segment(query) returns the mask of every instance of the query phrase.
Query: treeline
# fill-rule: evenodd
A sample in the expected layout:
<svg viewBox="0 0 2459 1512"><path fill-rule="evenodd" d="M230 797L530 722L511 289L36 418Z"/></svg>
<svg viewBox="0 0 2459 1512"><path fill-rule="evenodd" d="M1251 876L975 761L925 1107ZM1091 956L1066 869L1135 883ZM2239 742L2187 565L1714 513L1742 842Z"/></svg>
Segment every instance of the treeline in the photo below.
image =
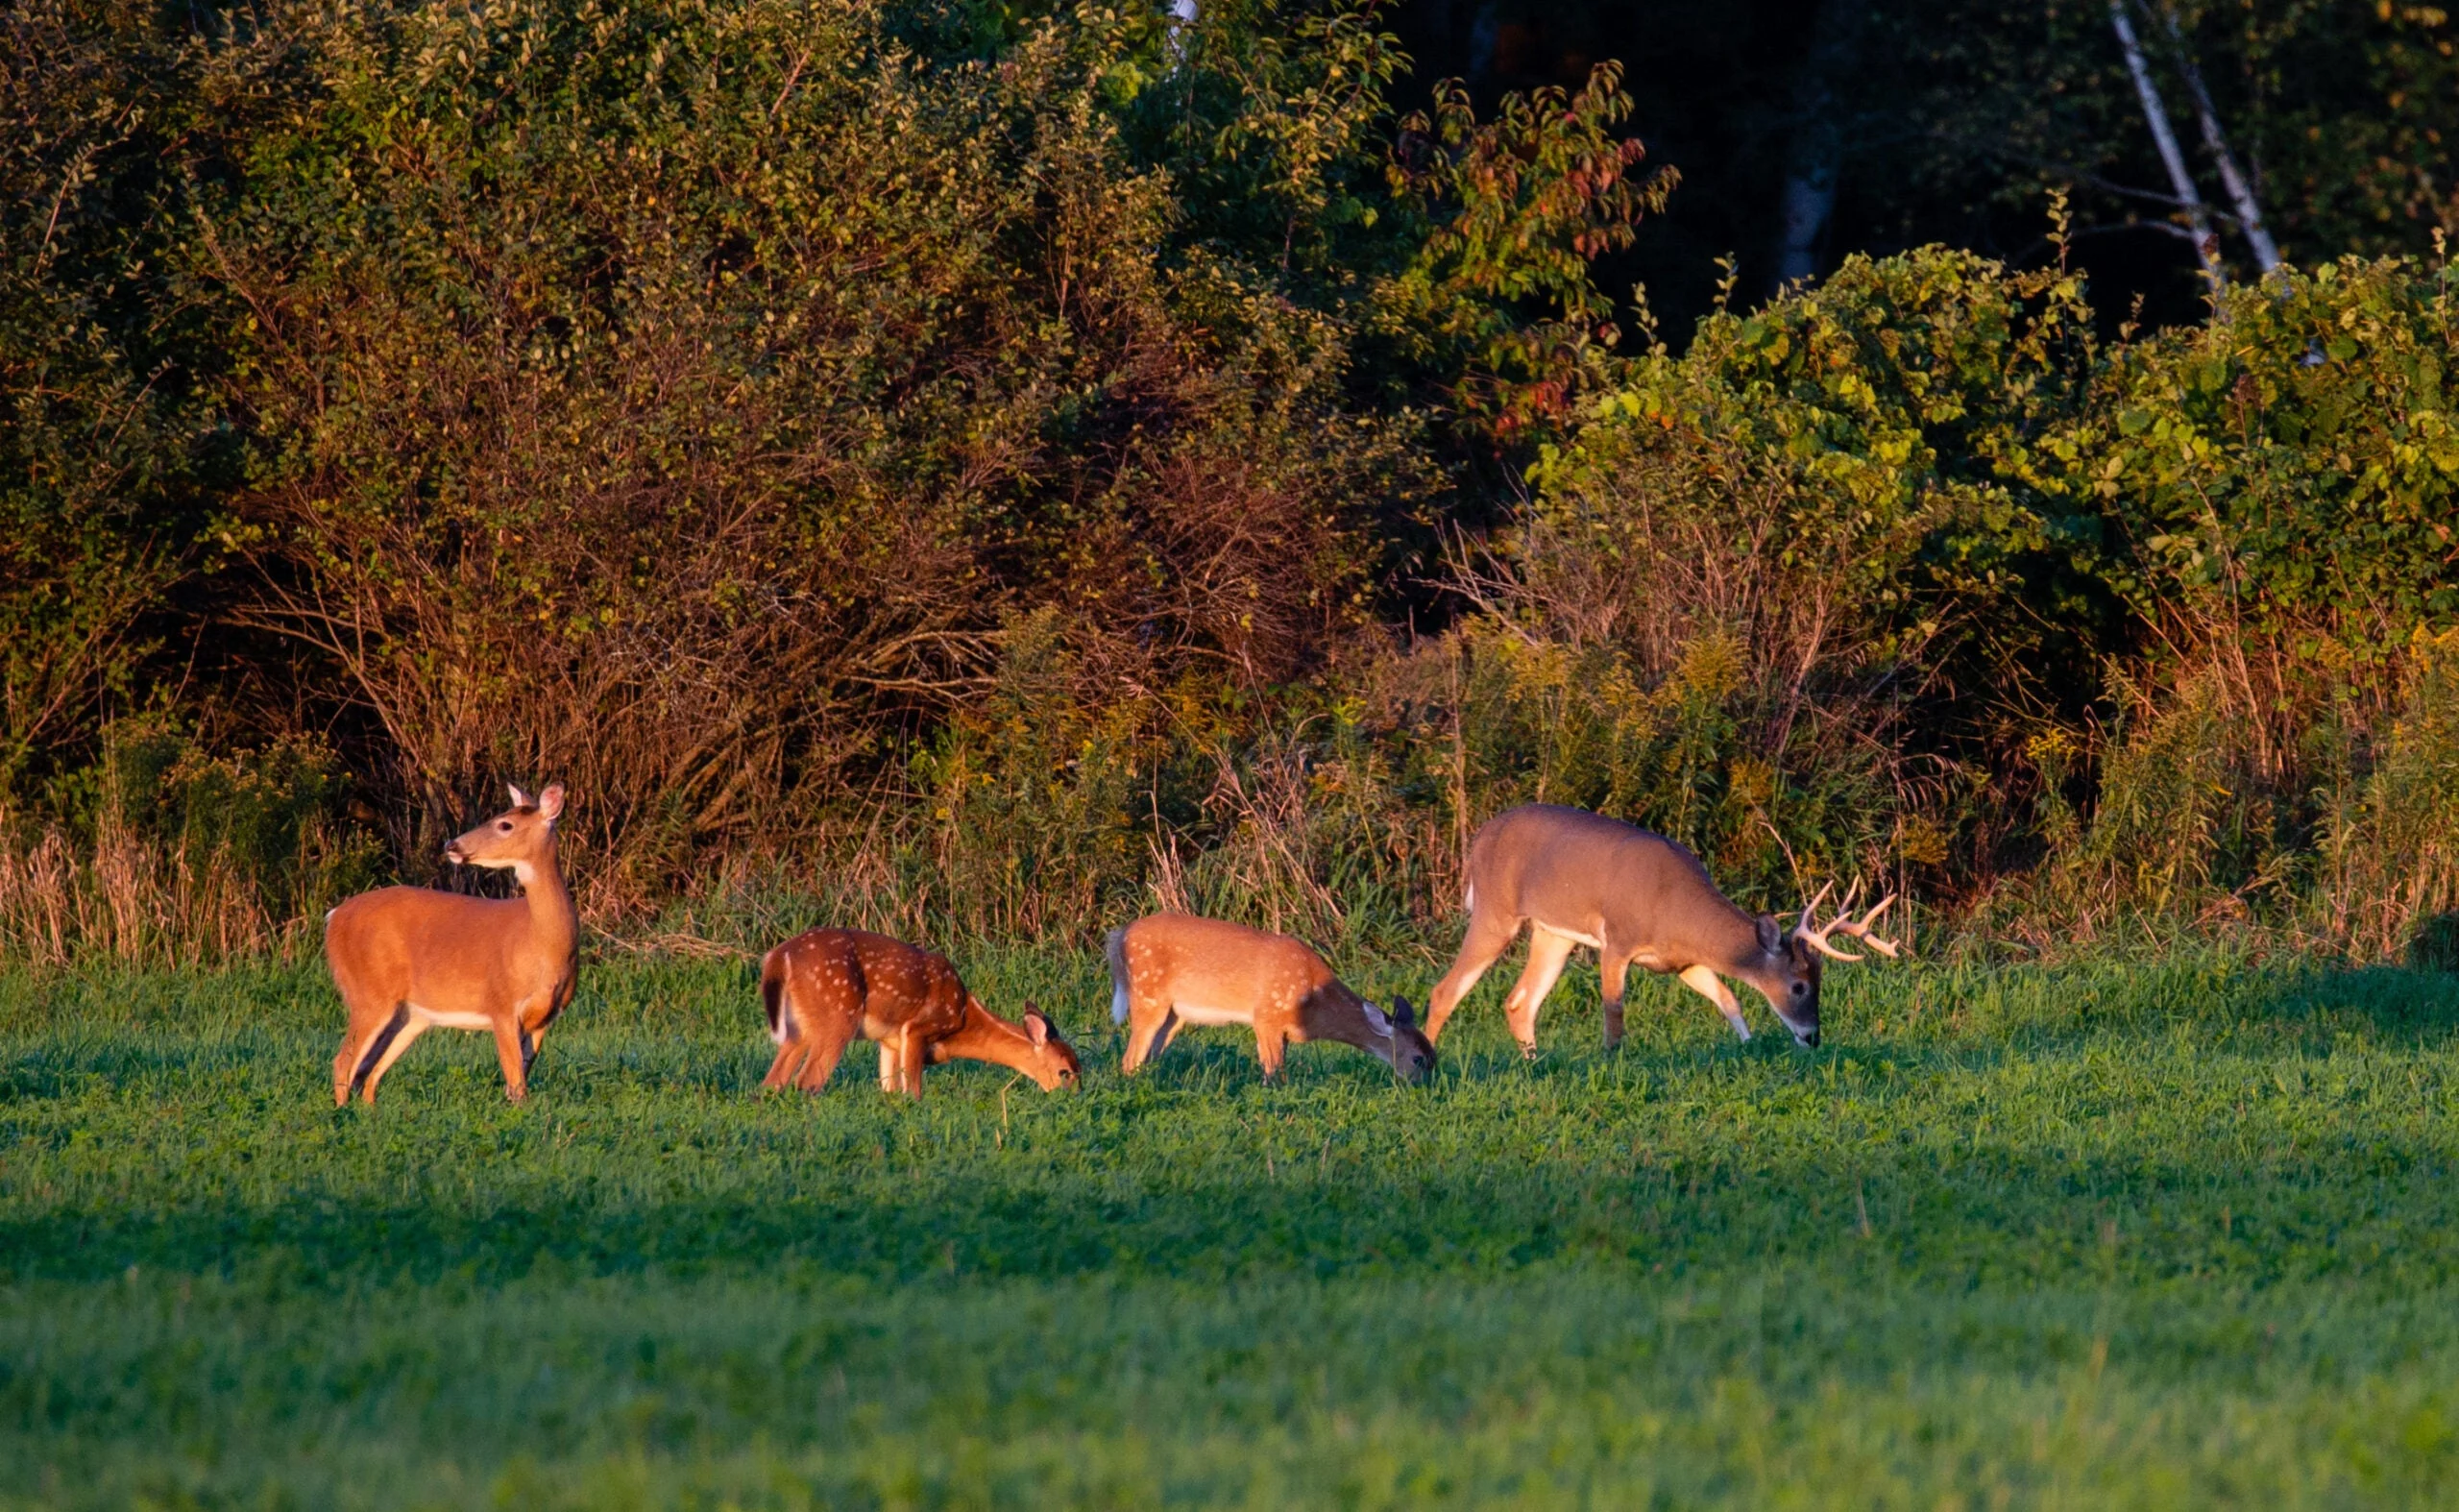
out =
<svg viewBox="0 0 2459 1512"><path fill-rule="evenodd" d="M1456 859L1475 821L1527 796L1604 808L1693 843L1739 896L1781 908L1804 878L1876 873L1996 938L2046 942L2143 920L2252 927L2368 957L2401 952L2459 902L2459 449L2443 388L2454 326L2440 263L2349 260L2235 288L2205 325L2103 337L2079 275L1937 250L1863 260L1752 311L1726 305L1673 348L1595 277L1675 188L1621 133L1631 106L1609 66L1576 91L1394 99L1404 59L1368 9L1207 4L1184 30L1160 11L751 0L188 9L61 0L13 10L0 73L0 954L214 957L293 939L336 893L391 873L431 879L434 848L512 778L567 780L576 884L591 919L623 938L754 933L814 909L920 932L1083 937L1152 896L1336 937L1403 939L1454 907Z"/></svg>

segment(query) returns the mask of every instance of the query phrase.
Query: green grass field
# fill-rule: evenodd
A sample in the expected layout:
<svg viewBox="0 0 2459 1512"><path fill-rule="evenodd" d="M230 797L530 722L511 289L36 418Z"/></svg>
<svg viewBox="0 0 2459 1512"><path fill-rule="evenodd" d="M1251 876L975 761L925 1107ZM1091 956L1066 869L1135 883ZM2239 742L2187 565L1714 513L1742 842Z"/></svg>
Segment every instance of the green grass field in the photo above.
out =
<svg viewBox="0 0 2459 1512"><path fill-rule="evenodd" d="M1490 984L1458 1020L1435 1085L1412 1091L1342 1046L1298 1047L1286 1085L1265 1089L1230 1031L1193 1032L1148 1076L1123 1084L1097 958L1048 952L962 961L986 1000L1053 1006L1088 1061L1083 1091L1053 1098L986 1066L936 1070L921 1107L884 1100L861 1047L818 1099L749 1096L767 1057L746 965L621 963L591 967L522 1108L506 1105L483 1036L431 1033L393 1074L378 1110L329 1107L339 1010L318 968L0 981L0 1504L287 1507L1208 1505L2020 1506L2447 1504L2459 1497L2459 980L2397 972L2301 972L2211 960L2046 969L1853 968L1830 974L1827 1049L1734 1040L1710 1009L1662 982L1638 989L1626 1049L1598 1053L1594 970L1575 971L1549 1008L1536 1064L1509 1053ZM1423 990L1434 966L1355 971L1369 991Z"/></svg>

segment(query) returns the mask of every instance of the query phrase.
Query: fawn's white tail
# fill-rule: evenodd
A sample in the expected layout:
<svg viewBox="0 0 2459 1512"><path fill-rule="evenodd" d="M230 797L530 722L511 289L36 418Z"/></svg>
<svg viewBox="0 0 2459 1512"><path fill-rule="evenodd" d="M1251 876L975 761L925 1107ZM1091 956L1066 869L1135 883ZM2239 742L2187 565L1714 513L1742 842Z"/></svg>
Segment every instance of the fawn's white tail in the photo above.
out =
<svg viewBox="0 0 2459 1512"><path fill-rule="evenodd" d="M1131 1017L1129 978L1125 956L1125 946L1128 930L1123 926L1111 931L1107 939L1106 952L1113 988L1111 1010L1114 1025L1125 1026Z"/></svg>

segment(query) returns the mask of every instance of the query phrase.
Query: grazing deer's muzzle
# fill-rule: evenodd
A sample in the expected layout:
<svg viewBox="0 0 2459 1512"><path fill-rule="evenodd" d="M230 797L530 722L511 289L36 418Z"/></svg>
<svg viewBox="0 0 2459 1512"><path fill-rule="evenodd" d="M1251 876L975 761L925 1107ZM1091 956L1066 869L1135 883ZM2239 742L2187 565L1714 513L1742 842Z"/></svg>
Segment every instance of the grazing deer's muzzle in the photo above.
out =
<svg viewBox="0 0 2459 1512"><path fill-rule="evenodd" d="M1796 1032L1796 1038L1803 1047L1816 1049L1820 1042L1820 1034L1815 1028L1806 1032Z"/></svg>

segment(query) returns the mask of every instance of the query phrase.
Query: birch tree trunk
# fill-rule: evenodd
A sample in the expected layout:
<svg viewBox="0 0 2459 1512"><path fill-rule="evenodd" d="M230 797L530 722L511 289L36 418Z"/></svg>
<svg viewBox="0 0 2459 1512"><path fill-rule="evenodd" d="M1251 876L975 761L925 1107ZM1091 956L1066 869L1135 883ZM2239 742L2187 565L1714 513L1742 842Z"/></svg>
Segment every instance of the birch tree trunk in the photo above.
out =
<svg viewBox="0 0 2459 1512"><path fill-rule="evenodd" d="M2214 159L2241 229L2264 276L2278 269L2281 258L2264 222L2256 195L2226 140L2214 106L2171 5L2161 0L2159 13L2171 39L2175 58L2195 101L2204 144Z"/></svg>
<svg viewBox="0 0 2459 1512"><path fill-rule="evenodd" d="M2127 12L2127 0L2110 0L2110 16L2140 100L2151 132L2172 183L2175 197L2185 212L2207 288L2215 298L2226 289L2226 277L2206 206L2192 177Z"/></svg>
<svg viewBox="0 0 2459 1512"><path fill-rule="evenodd" d="M1796 126L1789 147L1781 196L1779 237L1774 256L1774 284L1779 287L1816 276L1821 246L1835 207L1844 146L1844 131L1838 99L1839 88L1850 72L1867 0L1823 0L1816 12L1810 50L1803 62L1796 92Z"/></svg>

